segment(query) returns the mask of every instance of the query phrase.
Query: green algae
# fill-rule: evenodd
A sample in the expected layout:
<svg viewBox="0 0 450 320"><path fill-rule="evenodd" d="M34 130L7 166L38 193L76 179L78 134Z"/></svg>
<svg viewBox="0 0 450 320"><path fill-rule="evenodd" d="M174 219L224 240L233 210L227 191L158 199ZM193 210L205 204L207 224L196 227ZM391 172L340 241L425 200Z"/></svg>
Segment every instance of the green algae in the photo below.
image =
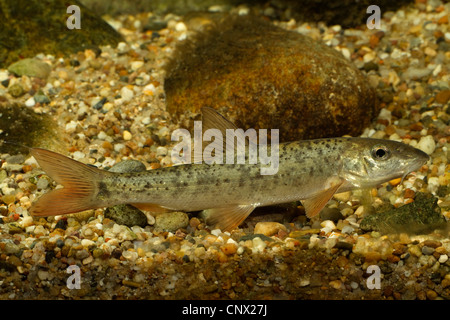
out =
<svg viewBox="0 0 450 320"><path fill-rule="evenodd" d="M446 228L446 222L437 203L437 199L430 194L418 193L414 202L405 205L398 208L394 208L386 209L386 207L375 214L364 217L360 224L361 229L365 231L378 231L384 233L388 233L405 232L411 234L423 234L431 232L436 229L442 228Z"/></svg>

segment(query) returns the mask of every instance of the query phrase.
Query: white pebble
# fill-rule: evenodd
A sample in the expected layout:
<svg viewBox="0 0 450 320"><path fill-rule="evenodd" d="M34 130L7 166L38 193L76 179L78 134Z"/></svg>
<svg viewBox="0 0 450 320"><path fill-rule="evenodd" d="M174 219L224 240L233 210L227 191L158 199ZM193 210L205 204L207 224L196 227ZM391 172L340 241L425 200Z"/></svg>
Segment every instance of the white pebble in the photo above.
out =
<svg viewBox="0 0 450 320"><path fill-rule="evenodd" d="M126 102L130 101L133 97L134 96L134 92L127 87L123 87L120 92L121 96L123 101Z"/></svg>
<svg viewBox="0 0 450 320"><path fill-rule="evenodd" d="M73 158L76 160L79 160L85 158L85 154L83 152L79 151L75 151L73 154Z"/></svg>
<svg viewBox="0 0 450 320"><path fill-rule="evenodd" d="M124 147L125 149L125 145L123 144L116 144L114 145L114 149L116 152L120 152Z"/></svg>
<svg viewBox="0 0 450 320"><path fill-rule="evenodd" d="M0 82L1 82L8 79L8 72L6 71L0 71Z"/></svg>
<svg viewBox="0 0 450 320"><path fill-rule="evenodd" d="M146 117L142 119L142 123L145 125L147 125L151 123L151 121L150 117Z"/></svg>
<svg viewBox="0 0 450 320"><path fill-rule="evenodd" d="M135 260L139 257L138 256L137 252L133 251L124 251L122 254L124 258L130 261L137 261Z"/></svg>
<svg viewBox="0 0 450 320"><path fill-rule="evenodd" d="M25 106L29 107L33 107L35 104L35 102L34 97L33 97L29 98L29 99L25 101Z"/></svg>
<svg viewBox="0 0 450 320"><path fill-rule="evenodd" d="M25 228L31 226L33 223L33 217L29 216L27 216L23 218L20 222L21 227Z"/></svg>
<svg viewBox="0 0 450 320"><path fill-rule="evenodd" d="M127 43L123 42L120 42L117 47L117 50L121 53L123 53L127 51L128 50L128 46Z"/></svg>
<svg viewBox="0 0 450 320"><path fill-rule="evenodd" d="M70 122L66 124L65 128L66 132L70 134L71 133L75 132L77 126L77 122L74 121L70 121Z"/></svg>
<svg viewBox="0 0 450 320"><path fill-rule="evenodd" d="M104 131L100 131L98 135L98 139L103 140L105 140L108 136Z"/></svg>
<svg viewBox="0 0 450 320"><path fill-rule="evenodd" d="M348 225L347 225L343 227L341 231L343 232L341 233L350 234L354 231L354 228Z"/></svg>
<svg viewBox="0 0 450 320"><path fill-rule="evenodd" d="M262 252L263 252L266 246L266 243L259 237L254 237L252 241L253 245L252 250L253 253Z"/></svg>
<svg viewBox="0 0 450 320"><path fill-rule="evenodd" d="M431 155L434 151L436 147L436 144L432 136L431 135L427 135L429 136L422 137L419 142L417 146L417 148L423 151L429 155Z"/></svg>
<svg viewBox="0 0 450 320"><path fill-rule="evenodd" d="M40 190L45 189L47 188L49 183L47 179L41 177L37 182L36 187Z"/></svg>
<svg viewBox="0 0 450 320"><path fill-rule="evenodd" d="M168 152L167 149L167 148L160 146L158 148L157 146L156 152L156 156L162 156L162 157L166 156Z"/></svg>
<svg viewBox="0 0 450 320"><path fill-rule="evenodd" d="M443 264L444 263L448 261L448 256L445 254L444 254L440 256L439 259L439 263Z"/></svg>
<svg viewBox="0 0 450 320"><path fill-rule="evenodd" d="M332 220L326 220L322 222L321 223L320 225L322 226L321 231L327 234L331 232L332 230L336 229L336 227Z"/></svg>
<svg viewBox="0 0 450 320"><path fill-rule="evenodd" d="M88 247L95 244L95 242L91 240L87 239L82 239L81 241L81 245L84 247Z"/></svg>
<svg viewBox="0 0 450 320"><path fill-rule="evenodd" d="M132 61L130 65L132 70L135 71L142 67L144 64L144 62L142 61Z"/></svg>
<svg viewBox="0 0 450 320"><path fill-rule="evenodd" d="M178 22L175 26L175 30L179 32L183 32L188 30L187 29L186 25L182 22Z"/></svg>
<svg viewBox="0 0 450 320"><path fill-rule="evenodd" d="M437 177L431 177L429 178L428 179L428 183L427 190L432 193L435 193L437 190L440 184L439 183L439 178Z"/></svg>
<svg viewBox="0 0 450 320"><path fill-rule="evenodd" d="M152 92L154 94L156 90L155 86L153 84L150 84L146 85L143 89L144 93L145 91Z"/></svg>
<svg viewBox="0 0 450 320"><path fill-rule="evenodd" d="M388 120L390 123L392 119L392 116L391 111L387 110L389 109L382 108L380 112L378 118L381 119Z"/></svg>

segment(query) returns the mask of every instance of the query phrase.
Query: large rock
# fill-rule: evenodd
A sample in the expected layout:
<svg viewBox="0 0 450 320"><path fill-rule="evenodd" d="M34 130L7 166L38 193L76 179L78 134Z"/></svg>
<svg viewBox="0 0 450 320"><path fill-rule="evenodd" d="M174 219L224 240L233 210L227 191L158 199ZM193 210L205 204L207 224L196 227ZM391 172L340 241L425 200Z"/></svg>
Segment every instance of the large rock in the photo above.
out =
<svg viewBox="0 0 450 320"><path fill-rule="evenodd" d="M30 108L23 105L4 103L0 103L0 143L4 140L14 144L0 144L0 153L7 153L11 154L22 153L28 153L27 147L35 147L48 148L60 152L64 152L65 148L62 142L61 134L55 121L48 115L43 113L41 114L36 113Z"/></svg>
<svg viewBox="0 0 450 320"><path fill-rule="evenodd" d="M94 13L82 5L76 0L68 2L63 0L17 0L13 1L1 1L0 10L0 61L0 68L8 65L24 57L32 57L41 52L56 55L62 55L90 48L95 48L101 45L115 45L122 40L121 35ZM68 29L66 22L71 14L66 13L69 5L76 5L80 7L80 13L81 29Z"/></svg>
<svg viewBox="0 0 450 320"><path fill-rule="evenodd" d="M348 135L359 135L378 113L379 108L374 90L370 88L364 75L337 51L321 43L301 34L279 28L259 18L250 16L231 16L218 14L200 18L195 15L192 20L199 21L207 27L178 46L171 61L166 66L165 90L168 111L183 125L191 128L196 115L204 105L213 107L242 128L267 129L280 129L280 141Z"/></svg>
<svg viewBox="0 0 450 320"><path fill-rule="evenodd" d="M437 199L430 194L418 193L416 196L415 201L398 208L393 208L364 217L360 224L361 229L367 231L375 230L384 233L397 233L404 232L414 234L422 234L429 233L438 228L448 228L449 225L441 213L441 210L437 203Z"/></svg>

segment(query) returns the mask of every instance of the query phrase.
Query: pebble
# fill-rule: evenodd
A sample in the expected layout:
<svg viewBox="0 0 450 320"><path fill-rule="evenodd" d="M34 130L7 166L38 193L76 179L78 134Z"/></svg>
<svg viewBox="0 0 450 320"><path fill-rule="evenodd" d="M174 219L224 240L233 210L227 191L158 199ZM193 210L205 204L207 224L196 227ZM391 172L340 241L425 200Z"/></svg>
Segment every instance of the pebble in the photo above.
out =
<svg viewBox="0 0 450 320"><path fill-rule="evenodd" d="M34 106L36 102L34 98L35 97L31 97L25 101L25 106L29 107L33 107Z"/></svg>
<svg viewBox="0 0 450 320"><path fill-rule="evenodd" d="M132 135L129 131L125 130L124 129L123 135L123 139L127 141L128 141L132 139Z"/></svg>
<svg viewBox="0 0 450 320"><path fill-rule="evenodd" d="M142 61L132 61L130 64L132 70L135 71L142 67L144 64L144 62Z"/></svg>
<svg viewBox="0 0 450 320"><path fill-rule="evenodd" d="M155 227L167 231L174 232L181 228L186 228L189 223L189 218L187 214L183 212L166 212L158 215L155 220Z"/></svg>
<svg viewBox="0 0 450 320"><path fill-rule="evenodd" d="M10 156L5 159L7 163L12 164L22 164L25 160L24 156L21 154L16 155Z"/></svg>
<svg viewBox="0 0 450 320"><path fill-rule="evenodd" d="M259 252L263 252L265 249L267 245L265 241L264 241L259 237L254 237L252 241L253 246L252 247L252 252L256 253Z"/></svg>
<svg viewBox="0 0 450 320"><path fill-rule="evenodd" d="M24 93L25 95L25 91L21 85L16 83L17 84L14 84L9 87L8 88L8 93L15 98L21 97Z"/></svg>
<svg viewBox="0 0 450 320"><path fill-rule="evenodd" d="M417 143L417 148L423 151L429 155L430 155L435 151L436 145L433 136L429 135L426 136L421 138L418 144Z"/></svg>
<svg viewBox="0 0 450 320"><path fill-rule="evenodd" d="M422 254L426 255L430 255L434 253L435 249L431 247L425 246L423 247L422 248Z"/></svg>
<svg viewBox="0 0 450 320"><path fill-rule="evenodd" d="M123 87L120 92L121 97L124 102L129 102L134 96L134 92L127 87Z"/></svg>
<svg viewBox="0 0 450 320"><path fill-rule="evenodd" d="M17 75L22 76L26 75L29 76L36 77L44 79L48 77L51 71L51 66L48 64L37 59L31 58L27 58L18 61L12 64L8 67L8 71Z"/></svg>
<svg viewBox="0 0 450 320"><path fill-rule="evenodd" d="M279 231L287 231L287 229L284 225L277 222L258 222L255 226L254 230L254 234L261 234L265 235L269 237L278 234Z"/></svg>
<svg viewBox="0 0 450 320"><path fill-rule="evenodd" d="M336 222L345 217L343 215L338 208L330 208L326 207L322 209L320 213L320 218L323 220L330 220L334 222Z"/></svg>
<svg viewBox="0 0 450 320"><path fill-rule="evenodd" d="M38 189L39 190L43 190L47 189L47 188L49 184L49 180L46 178L43 177L39 178L36 184L36 186Z"/></svg>

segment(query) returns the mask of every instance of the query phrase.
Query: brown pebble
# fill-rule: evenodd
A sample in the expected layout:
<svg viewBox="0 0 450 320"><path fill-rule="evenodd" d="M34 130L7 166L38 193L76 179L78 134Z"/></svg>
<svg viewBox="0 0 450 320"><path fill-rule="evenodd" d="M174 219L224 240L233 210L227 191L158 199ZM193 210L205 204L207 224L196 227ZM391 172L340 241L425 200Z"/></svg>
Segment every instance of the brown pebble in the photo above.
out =
<svg viewBox="0 0 450 320"><path fill-rule="evenodd" d="M379 252L373 251L372 252L368 252L365 256L365 261L371 261L375 262L380 260L381 258L381 254Z"/></svg>
<svg viewBox="0 0 450 320"><path fill-rule="evenodd" d="M399 257L396 255L394 255L392 254L388 256L387 259L389 262L396 263L399 261L400 261L400 257Z"/></svg>
<svg viewBox="0 0 450 320"><path fill-rule="evenodd" d="M201 222L197 217L194 217L190 219L189 224L193 229L196 229Z"/></svg>
<svg viewBox="0 0 450 320"><path fill-rule="evenodd" d="M30 171L32 171L33 167L30 165L24 165L22 168L23 172L26 173Z"/></svg>
<svg viewBox="0 0 450 320"><path fill-rule="evenodd" d="M426 295L425 291L418 291L417 293L416 291L416 296L417 300L426 300Z"/></svg>
<svg viewBox="0 0 450 320"><path fill-rule="evenodd" d="M387 135L391 135L395 133L396 133L396 127L392 125L390 125L385 128L385 132Z"/></svg>
<svg viewBox="0 0 450 320"><path fill-rule="evenodd" d="M227 262L228 260L228 258L226 254L221 251L219 251L217 255L218 256L217 258L219 262L224 263L222 262Z"/></svg>
<svg viewBox="0 0 450 320"><path fill-rule="evenodd" d="M404 198L409 198L413 199L415 196L415 192L411 189L407 188L405 191L404 196Z"/></svg>
<svg viewBox="0 0 450 320"><path fill-rule="evenodd" d="M379 42L380 38L375 34L371 35L371 36L369 40L370 46L372 48L373 48L377 46Z"/></svg>
<svg viewBox="0 0 450 320"><path fill-rule="evenodd" d="M426 295L429 300L433 300L437 298L438 294L433 290L427 290Z"/></svg>
<svg viewBox="0 0 450 320"><path fill-rule="evenodd" d="M424 246L430 247L435 249L442 246L442 243L438 241L434 240L426 240L421 243Z"/></svg>
<svg viewBox="0 0 450 320"><path fill-rule="evenodd" d="M113 148L112 144L108 141L104 141L102 145L103 148L105 149L112 150Z"/></svg>
<svg viewBox="0 0 450 320"><path fill-rule="evenodd" d="M384 296L385 295L387 297L392 296L394 288L392 288L394 287L389 285L387 286L383 289Z"/></svg>
<svg viewBox="0 0 450 320"><path fill-rule="evenodd" d="M407 249L407 246L401 243L395 243L392 245L393 249L393 255L397 255L399 256L405 253Z"/></svg>
<svg viewBox="0 0 450 320"><path fill-rule="evenodd" d="M450 279L444 278L441 283L441 286L444 288L446 288L450 286Z"/></svg>
<svg viewBox="0 0 450 320"><path fill-rule="evenodd" d="M443 254L447 254L447 250L444 248L446 247L440 246L436 248L435 251L437 253L441 255Z"/></svg>
<svg viewBox="0 0 450 320"><path fill-rule="evenodd" d="M336 263L339 267L343 268L348 265L348 260L345 256L341 256L336 259Z"/></svg>
<svg viewBox="0 0 450 320"><path fill-rule="evenodd" d="M450 90L442 90L436 95L435 100L438 103L443 104L447 103L450 99Z"/></svg>
<svg viewBox="0 0 450 320"><path fill-rule="evenodd" d="M411 131L421 131L423 129L423 125L419 122L416 123L412 124L411 124L409 128L410 128Z"/></svg>
<svg viewBox="0 0 450 320"><path fill-rule="evenodd" d="M344 287L344 286L342 282L343 281L338 280L334 280L329 282L330 287L331 287L337 290L345 288Z"/></svg>

